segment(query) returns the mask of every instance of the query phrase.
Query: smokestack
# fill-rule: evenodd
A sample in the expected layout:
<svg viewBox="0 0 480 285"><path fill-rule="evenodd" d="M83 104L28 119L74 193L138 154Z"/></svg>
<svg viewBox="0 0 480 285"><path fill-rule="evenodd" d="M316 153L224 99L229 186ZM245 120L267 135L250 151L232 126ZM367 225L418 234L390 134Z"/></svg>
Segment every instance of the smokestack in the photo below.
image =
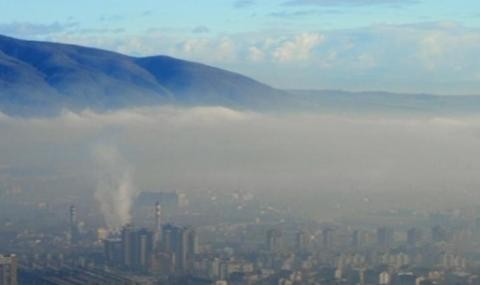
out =
<svg viewBox="0 0 480 285"><path fill-rule="evenodd" d="M157 245L161 240L161 234L162 228L161 230L162 225L161 220L161 206L159 201L158 200L155 204L155 224L154 233L155 245Z"/></svg>

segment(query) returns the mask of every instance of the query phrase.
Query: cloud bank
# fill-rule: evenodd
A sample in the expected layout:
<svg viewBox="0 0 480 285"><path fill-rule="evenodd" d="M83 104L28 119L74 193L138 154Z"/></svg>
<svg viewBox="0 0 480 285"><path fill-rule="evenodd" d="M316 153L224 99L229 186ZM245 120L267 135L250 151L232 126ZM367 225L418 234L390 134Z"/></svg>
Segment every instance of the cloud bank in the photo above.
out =
<svg viewBox="0 0 480 285"><path fill-rule="evenodd" d="M239 72L271 85L282 88L369 90L384 90L404 93L467 94L478 94L480 73L478 51L480 47L480 29L462 26L457 22L443 21L445 22L425 22L414 24L384 24L380 23L365 27L346 29L329 29L320 27L313 27L302 31L272 30L238 33L208 33L204 26L197 27L183 35L181 31L164 29L150 29L144 33L133 35L127 33L95 34L79 31L46 35L41 39L80 44L108 49L137 56L164 54L209 64ZM284 21L295 21L295 17L285 17ZM278 17L269 16L277 21Z"/></svg>
<svg viewBox="0 0 480 285"><path fill-rule="evenodd" d="M31 192L43 199L55 192L54 197L88 195L93 196L100 189L106 188L99 197L112 197L117 193L120 200L136 192L129 190L134 179L137 191L168 191L199 192L211 190L228 192L239 190L250 191L272 200L289 201L289 206L299 211L308 209L319 214L328 215L334 212L364 209L363 200L368 196L369 208L407 207L423 209L468 204L478 200L480 158L479 141L480 118L399 118L310 114L289 114L277 115L242 112L219 107L189 108L162 107L126 110L102 114L87 111L79 113L65 112L62 116L48 119L19 119L1 115L0 120L1 143L0 178L8 184ZM97 145L110 145L115 150L100 151L100 158L90 155ZM118 224L128 218L106 221L112 225ZM130 176L128 169L135 169L134 177ZM123 209L118 212L123 217L128 216ZM99 172L107 180L98 179ZM98 168L99 160L105 167Z"/></svg>

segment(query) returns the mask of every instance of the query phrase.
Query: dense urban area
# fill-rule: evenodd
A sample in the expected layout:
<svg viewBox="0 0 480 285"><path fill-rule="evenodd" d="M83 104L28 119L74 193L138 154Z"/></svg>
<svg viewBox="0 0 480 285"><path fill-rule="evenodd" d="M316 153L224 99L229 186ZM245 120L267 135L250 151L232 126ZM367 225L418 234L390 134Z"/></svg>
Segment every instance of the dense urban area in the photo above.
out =
<svg viewBox="0 0 480 285"><path fill-rule="evenodd" d="M23 201L14 190L4 194L1 202L0 259L0 285L23 284L27 285L108 284L194 284L233 285L237 284L266 285L331 285L335 284L356 285L423 285L432 284L461 285L480 284L480 208L451 209L440 211L400 209L385 211L365 211L356 217L339 217L330 221L316 221L295 215L290 211L275 207L252 194L246 192L195 194L189 195L172 192L142 192L135 198L130 222L118 228L108 228L92 208L73 204L44 202L32 204Z"/></svg>

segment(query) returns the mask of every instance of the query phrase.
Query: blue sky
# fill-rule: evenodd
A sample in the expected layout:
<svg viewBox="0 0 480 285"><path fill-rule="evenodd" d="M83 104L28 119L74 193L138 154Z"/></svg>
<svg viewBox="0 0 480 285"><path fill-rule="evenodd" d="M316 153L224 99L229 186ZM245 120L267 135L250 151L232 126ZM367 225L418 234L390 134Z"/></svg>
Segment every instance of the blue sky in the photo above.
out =
<svg viewBox="0 0 480 285"><path fill-rule="evenodd" d="M165 54L206 63L240 72L277 87L290 88L366 90L385 90L403 92L425 92L443 94L480 94L480 2L476 0L239 0L171 0L101 1L85 0L77 2L60 0L0 0L0 33L26 39L59 41L105 48L138 56L156 54Z"/></svg>

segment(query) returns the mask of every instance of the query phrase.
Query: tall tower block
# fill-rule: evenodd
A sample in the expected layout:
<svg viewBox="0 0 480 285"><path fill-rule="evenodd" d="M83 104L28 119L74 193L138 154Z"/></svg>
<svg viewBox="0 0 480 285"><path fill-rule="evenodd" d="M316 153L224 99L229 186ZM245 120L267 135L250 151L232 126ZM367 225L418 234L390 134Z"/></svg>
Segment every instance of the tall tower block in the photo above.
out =
<svg viewBox="0 0 480 285"><path fill-rule="evenodd" d="M154 237L154 242L156 246L161 240L162 227L161 214L161 206L159 201L158 200L155 204L155 209L154 207L155 213L155 218Z"/></svg>
<svg viewBox="0 0 480 285"><path fill-rule="evenodd" d="M76 207L73 205L71 205L69 210L70 220L70 234L71 242L73 243L78 241L79 237L78 225Z"/></svg>

